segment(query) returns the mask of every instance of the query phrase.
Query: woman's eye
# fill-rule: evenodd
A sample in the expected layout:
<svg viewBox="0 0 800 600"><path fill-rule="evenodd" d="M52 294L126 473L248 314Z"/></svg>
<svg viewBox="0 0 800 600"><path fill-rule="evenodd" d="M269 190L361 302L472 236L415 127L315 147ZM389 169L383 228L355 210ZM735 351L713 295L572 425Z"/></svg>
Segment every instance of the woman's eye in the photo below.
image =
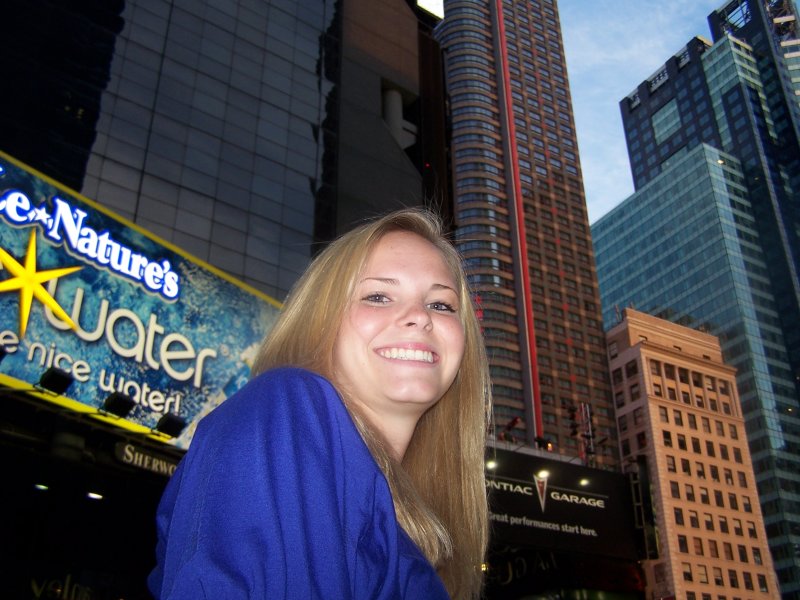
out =
<svg viewBox="0 0 800 600"><path fill-rule="evenodd" d="M376 303L380 304L387 303L389 300L387 296L381 293L375 293L369 294L363 298L363 300L372 303Z"/></svg>
<svg viewBox="0 0 800 600"><path fill-rule="evenodd" d="M446 312L455 313L456 311L453 305L443 302L434 302L430 304L429 303L429 307L434 310L442 312Z"/></svg>

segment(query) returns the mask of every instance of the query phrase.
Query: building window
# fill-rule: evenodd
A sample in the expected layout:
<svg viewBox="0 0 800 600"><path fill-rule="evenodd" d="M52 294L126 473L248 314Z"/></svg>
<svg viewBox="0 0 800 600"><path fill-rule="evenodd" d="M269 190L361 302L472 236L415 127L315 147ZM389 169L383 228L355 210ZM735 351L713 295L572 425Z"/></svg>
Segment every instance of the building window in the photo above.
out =
<svg viewBox="0 0 800 600"><path fill-rule="evenodd" d="M742 545L738 545L737 548L739 557L739 561L743 563L748 563L749 559L747 551L746 546Z"/></svg>
<svg viewBox="0 0 800 600"><path fill-rule="evenodd" d="M691 501L695 501L694 489L692 485L690 484L685 484L685 488L686 496L687 500Z"/></svg>
<svg viewBox="0 0 800 600"><path fill-rule="evenodd" d="M693 542L694 554L699 556L703 556L704 554L702 539L696 537L693 538Z"/></svg>
<svg viewBox="0 0 800 600"><path fill-rule="evenodd" d="M724 558L727 560L734 560L733 555L732 547L730 543L724 542L723 545L723 550Z"/></svg>
<svg viewBox="0 0 800 600"><path fill-rule="evenodd" d="M696 462L696 471L697 477L701 479L705 479L706 475L705 474L705 469L704 464L700 462Z"/></svg>
<svg viewBox="0 0 800 600"><path fill-rule="evenodd" d="M657 144L661 144L673 134L679 130L681 126L681 120L677 100L674 98L653 114L651 121L655 138Z"/></svg>
<svg viewBox="0 0 800 600"><path fill-rule="evenodd" d="M676 525L680 525L683 526L684 524L684 519L683 512L681 508L675 507L674 510L674 516Z"/></svg>
<svg viewBox="0 0 800 600"><path fill-rule="evenodd" d="M717 567L713 567L712 570L715 585L720 586L724 586L723 574L721 568Z"/></svg>
<svg viewBox="0 0 800 600"><path fill-rule="evenodd" d="M630 378L634 376L638 373L638 366L636 360L632 360L625 364L625 372L626 378Z"/></svg>
<svg viewBox="0 0 800 600"><path fill-rule="evenodd" d="M765 575L761 574L757 574L758 586L760 591L763 592L768 592L767 580Z"/></svg>
<svg viewBox="0 0 800 600"><path fill-rule="evenodd" d="M681 469L684 474L691 476L691 464L689 460L687 459L681 459Z"/></svg>
<svg viewBox="0 0 800 600"><path fill-rule="evenodd" d="M654 383L653 386L653 394L658 397L662 397L663 393L662 388L660 384Z"/></svg>
<svg viewBox="0 0 800 600"><path fill-rule="evenodd" d="M699 521L698 514L695 510L690 510L688 514L689 514L689 522L691 527L694 528L699 528Z"/></svg>
<svg viewBox="0 0 800 600"><path fill-rule="evenodd" d="M722 533L727 533L729 532L729 528L727 520L727 518L723 516L719 516L719 528Z"/></svg>
<svg viewBox="0 0 800 600"><path fill-rule="evenodd" d="M728 572L729 581L730 587L735 588L739 588L738 575L737 571L733 569L729 569Z"/></svg>
<svg viewBox="0 0 800 600"><path fill-rule="evenodd" d="M670 472L676 472L676 464L674 456L667 455L666 457L667 471Z"/></svg>
<svg viewBox="0 0 800 600"><path fill-rule="evenodd" d="M718 548L716 540L709 540L709 553L712 558L717 558L719 557Z"/></svg>
<svg viewBox="0 0 800 600"><path fill-rule="evenodd" d="M755 522L749 521L747 522L748 530L748 536L752 539L757 539L757 531L755 526Z"/></svg>
<svg viewBox="0 0 800 600"><path fill-rule="evenodd" d="M713 442L707 440L706 443L706 452L709 457L715 457L715 451Z"/></svg>
<svg viewBox="0 0 800 600"><path fill-rule="evenodd" d="M698 579L699 583L708 584L708 578L707 567L704 565L698 565L697 570L698 568ZM710 600L710 595L703 594L704 600L707 595Z"/></svg>
<svg viewBox="0 0 800 600"><path fill-rule="evenodd" d="M741 520L739 519L734 518L733 521L733 526L734 534L737 536L743 536L744 534Z"/></svg>
<svg viewBox="0 0 800 600"><path fill-rule="evenodd" d="M678 426L683 426L683 422L682 415L681 411L677 410L673 410L674 423Z"/></svg>
<svg viewBox="0 0 800 600"><path fill-rule="evenodd" d="M714 523L712 515L709 513L704 513L704 519L705 529L709 531L714 531Z"/></svg>
<svg viewBox="0 0 800 600"><path fill-rule="evenodd" d="M681 498L680 494L679 485L677 482L671 481L669 482L670 486L670 490L672 498L679 499Z"/></svg>
<svg viewBox="0 0 800 600"><path fill-rule="evenodd" d="M683 450L687 450L686 437L682 434L678 434L677 436L677 440L679 449Z"/></svg>
<svg viewBox="0 0 800 600"><path fill-rule="evenodd" d="M672 441L671 432L666 430L664 430L663 432L662 430L663 444L666 447L672 447L673 445Z"/></svg>
<svg viewBox="0 0 800 600"><path fill-rule="evenodd" d="M661 406L658 407L660 421L664 423L669 423L669 420L668 411L665 407Z"/></svg>
<svg viewBox="0 0 800 600"><path fill-rule="evenodd" d="M690 582L693 581L691 564L687 562L682 562L683 579Z"/></svg>

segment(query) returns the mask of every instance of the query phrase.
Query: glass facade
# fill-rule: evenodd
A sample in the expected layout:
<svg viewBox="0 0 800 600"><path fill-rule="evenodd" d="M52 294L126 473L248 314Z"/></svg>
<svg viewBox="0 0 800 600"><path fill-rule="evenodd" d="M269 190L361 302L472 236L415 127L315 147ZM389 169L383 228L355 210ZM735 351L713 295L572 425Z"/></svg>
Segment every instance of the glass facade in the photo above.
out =
<svg viewBox="0 0 800 600"><path fill-rule="evenodd" d="M75 105L52 108L60 120L85 123L85 136L64 135L64 152L41 139L38 146L4 142L3 149L176 245L277 297L282 297L308 262L315 235L315 204L330 198L337 125L338 52L341 23L337 2L298 3L286 1L146 2L134 0L123 3L89 2L83 15L80 8L61 9L69 26L61 27L45 2L16 2L3 21L29 31L33 38L12 46L2 59L8 65L25 64L31 73L50 68L62 51L62 31L77 39L62 62L75 67L78 77L53 81L25 76L38 86L47 85ZM41 112L39 105L27 108L25 123L38 123ZM25 57L39 39L50 40L35 57ZM66 156L78 154L77 146L83 154L83 165L74 160L62 168ZM89 17L96 22L105 17L88 31L82 25ZM45 90L32 90L30 95L41 96ZM98 66L83 62L88 55Z"/></svg>
<svg viewBox="0 0 800 600"><path fill-rule="evenodd" d="M5 80L16 92L0 97L0 149L203 260L279 299L284 297L317 248L362 219L395 207L433 203L449 214L449 178L446 161L439 49L430 35L435 19L403 0L388 0L374 6L362 0L299 3L289 0L269 0L84 2L56 7L43 0L12 0L4 9L0 31L10 43L0 60Z"/></svg>
<svg viewBox="0 0 800 600"><path fill-rule="evenodd" d="M628 306L719 335L726 362L738 369L737 380L767 533L783 598L800 598L800 490L792 473L800 472L800 426L798 397L800 296L797 196L800 173L796 102L785 58L786 50L797 45L793 3L733 0L708 17L715 43L696 38L660 69L661 78L646 80L620 104L637 192L592 226L606 325L614 324L617 310ZM654 118L667 103L677 101L682 127L666 136L654 130Z"/></svg>

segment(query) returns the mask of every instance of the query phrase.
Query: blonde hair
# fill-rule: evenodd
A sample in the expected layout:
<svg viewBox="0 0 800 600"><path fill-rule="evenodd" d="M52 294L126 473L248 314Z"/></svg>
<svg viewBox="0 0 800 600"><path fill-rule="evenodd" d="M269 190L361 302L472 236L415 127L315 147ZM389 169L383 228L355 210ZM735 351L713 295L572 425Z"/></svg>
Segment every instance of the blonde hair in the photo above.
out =
<svg viewBox="0 0 800 600"><path fill-rule="evenodd" d="M488 534L488 512L484 480L485 439L490 408L489 372L480 326L475 314L468 285L458 253L444 237L439 219L427 210L405 208L360 226L339 238L320 253L293 288L278 320L262 345L253 370L256 374L273 367L290 365L306 368L327 377L335 385L333 362L334 345L345 311L351 300L357 279L376 243L390 231L407 231L421 236L439 249L455 280L459 297L460 316L465 332L465 350L461 365L453 384L441 399L421 417L401 464L391 457L384 442L346 398L345 403L375 459L389 482L399 523L437 569L453 599L478 598L482 584L482 564L486 550Z"/></svg>

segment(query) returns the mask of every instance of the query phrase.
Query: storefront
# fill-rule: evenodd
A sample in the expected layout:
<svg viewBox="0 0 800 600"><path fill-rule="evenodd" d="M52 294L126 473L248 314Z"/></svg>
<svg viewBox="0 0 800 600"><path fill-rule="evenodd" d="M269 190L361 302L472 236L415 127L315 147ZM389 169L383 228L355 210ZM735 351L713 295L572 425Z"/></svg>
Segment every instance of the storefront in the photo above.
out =
<svg viewBox="0 0 800 600"><path fill-rule="evenodd" d="M5 581L0 582L0 596L18 598L96 599L105 598L147 598L143 580L153 564L155 540L154 516L158 498L192 436L197 421L245 383L259 342L275 321L279 303L194 258L0 153L0 463L4 468L3 491L5 510L0 520Z"/></svg>

